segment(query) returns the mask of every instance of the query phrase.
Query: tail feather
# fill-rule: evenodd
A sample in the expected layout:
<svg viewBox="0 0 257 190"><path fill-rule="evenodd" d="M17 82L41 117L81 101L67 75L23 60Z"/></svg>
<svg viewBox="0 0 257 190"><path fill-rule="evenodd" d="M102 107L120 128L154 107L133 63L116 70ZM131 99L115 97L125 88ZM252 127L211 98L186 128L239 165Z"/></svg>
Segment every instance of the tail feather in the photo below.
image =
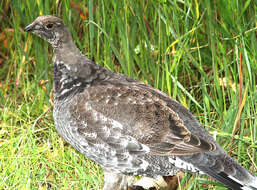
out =
<svg viewBox="0 0 257 190"><path fill-rule="evenodd" d="M231 176L230 176L223 172L218 173L213 170L209 168L203 167L198 167L198 169L215 179L221 183L226 186L230 189L235 190L257 190L257 178L255 177L253 182L249 184L244 184L238 180Z"/></svg>

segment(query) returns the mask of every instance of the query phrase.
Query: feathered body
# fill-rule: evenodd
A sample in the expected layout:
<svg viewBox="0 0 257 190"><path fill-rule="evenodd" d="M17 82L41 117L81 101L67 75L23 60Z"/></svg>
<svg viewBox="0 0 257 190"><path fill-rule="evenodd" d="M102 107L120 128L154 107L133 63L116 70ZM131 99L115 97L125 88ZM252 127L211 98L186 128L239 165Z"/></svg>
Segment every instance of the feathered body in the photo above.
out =
<svg viewBox="0 0 257 190"><path fill-rule="evenodd" d="M83 154L97 163L106 171L128 175L144 175L154 177L158 175L165 176L174 175L180 169L193 172L199 172L210 176L232 189L257 190L257 179L224 152L217 143L188 110L176 101L162 92L150 86L121 74L115 73L91 61L77 49L68 30L61 19L53 16L40 16L30 25L26 29L35 33L50 42L54 49L53 63L55 104L54 105L54 118L57 131L66 141Z"/></svg>

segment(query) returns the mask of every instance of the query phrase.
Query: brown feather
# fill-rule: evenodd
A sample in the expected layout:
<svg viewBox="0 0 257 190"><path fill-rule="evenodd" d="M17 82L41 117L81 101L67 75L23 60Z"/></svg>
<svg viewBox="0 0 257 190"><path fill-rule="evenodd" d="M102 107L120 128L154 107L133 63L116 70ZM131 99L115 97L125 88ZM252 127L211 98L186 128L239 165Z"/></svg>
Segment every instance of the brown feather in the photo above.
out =
<svg viewBox="0 0 257 190"><path fill-rule="evenodd" d="M93 88L89 88L84 93L84 95L80 102L76 102L78 106L85 105L86 103L90 104L93 110L102 115L115 121L119 121L121 125L125 126L126 130L122 131L122 135L133 137L139 142L150 147L150 153L154 155L185 155L216 150L214 145L190 133L174 110L173 110L162 100L153 94L136 86L121 86L113 84L106 86L100 85ZM88 113L88 111L82 110L86 107L78 108L80 113ZM118 146L119 142L115 143L113 139L110 144L112 146ZM92 116L88 115L84 117L89 120Z"/></svg>

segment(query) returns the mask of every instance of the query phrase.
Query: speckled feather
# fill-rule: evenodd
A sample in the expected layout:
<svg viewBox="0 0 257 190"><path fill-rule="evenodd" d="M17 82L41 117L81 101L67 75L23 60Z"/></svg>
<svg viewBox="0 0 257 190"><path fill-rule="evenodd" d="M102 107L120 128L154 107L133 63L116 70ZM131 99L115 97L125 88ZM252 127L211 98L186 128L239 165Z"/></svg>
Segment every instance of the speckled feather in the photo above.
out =
<svg viewBox="0 0 257 190"><path fill-rule="evenodd" d="M31 31L51 43L54 49L54 93L55 97L54 112L55 125L58 132L66 141L83 154L101 165L104 170L131 175L145 175L153 177L160 175L164 176L173 175L180 169L196 172L204 173L211 176L232 189L256 189L256 178L226 154L189 111L176 101L162 92L150 86L121 74L115 73L94 63L81 53L75 45L69 32L61 19L51 16L40 16L33 23L26 27L26 31Z"/></svg>

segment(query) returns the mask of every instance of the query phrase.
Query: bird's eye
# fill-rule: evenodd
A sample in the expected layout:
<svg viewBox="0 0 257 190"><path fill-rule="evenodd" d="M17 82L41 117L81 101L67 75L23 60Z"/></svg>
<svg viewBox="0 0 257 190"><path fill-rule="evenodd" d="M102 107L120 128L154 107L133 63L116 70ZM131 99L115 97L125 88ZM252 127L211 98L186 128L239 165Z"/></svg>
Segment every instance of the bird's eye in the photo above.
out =
<svg viewBox="0 0 257 190"><path fill-rule="evenodd" d="M52 29L53 28L53 24L52 23L48 23L46 26L47 29Z"/></svg>

